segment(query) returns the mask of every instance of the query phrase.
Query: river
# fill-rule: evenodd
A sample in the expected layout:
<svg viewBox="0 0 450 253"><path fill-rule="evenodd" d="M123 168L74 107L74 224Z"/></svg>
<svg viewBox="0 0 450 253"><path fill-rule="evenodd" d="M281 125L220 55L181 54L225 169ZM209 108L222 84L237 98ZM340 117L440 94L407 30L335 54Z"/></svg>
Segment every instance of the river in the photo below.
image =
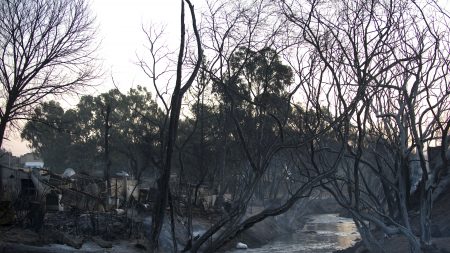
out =
<svg viewBox="0 0 450 253"><path fill-rule="evenodd" d="M335 214L320 214L307 216L307 221L303 228L289 235L285 235L260 248L249 249L245 250L233 250L228 253L263 253L267 252L276 253L329 253L339 249L344 249L353 245L360 237L355 225L352 219L340 217Z"/></svg>

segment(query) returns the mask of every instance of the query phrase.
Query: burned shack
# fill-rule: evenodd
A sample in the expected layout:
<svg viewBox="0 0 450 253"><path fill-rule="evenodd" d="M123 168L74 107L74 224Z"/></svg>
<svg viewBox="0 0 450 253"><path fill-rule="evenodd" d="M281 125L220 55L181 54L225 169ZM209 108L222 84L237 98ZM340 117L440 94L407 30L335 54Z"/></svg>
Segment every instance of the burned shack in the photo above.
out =
<svg viewBox="0 0 450 253"><path fill-rule="evenodd" d="M83 210L88 210L92 211L105 210L106 189L106 184L102 179L94 177L84 173L67 173L67 169L63 175L58 177L55 174L52 184L58 188L61 192L61 203L66 207L74 207Z"/></svg>
<svg viewBox="0 0 450 253"><path fill-rule="evenodd" d="M20 197L25 197L27 198L36 194L36 190L30 176L30 170L28 169L11 168L7 167L1 167L0 170L2 182L3 190L2 188L3 196L3 200L7 200L12 201L10 200L16 199Z"/></svg>

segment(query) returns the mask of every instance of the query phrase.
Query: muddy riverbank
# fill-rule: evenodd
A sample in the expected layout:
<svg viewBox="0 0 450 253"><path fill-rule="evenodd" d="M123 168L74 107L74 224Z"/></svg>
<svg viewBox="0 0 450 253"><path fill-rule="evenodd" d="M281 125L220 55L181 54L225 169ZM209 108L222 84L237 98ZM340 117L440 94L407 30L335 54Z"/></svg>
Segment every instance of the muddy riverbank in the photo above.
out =
<svg viewBox="0 0 450 253"><path fill-rule="evenodd" d="M336 214L320 214L318 215L311 215L307 216L305 225L301 228L289 234L285 234L279 237L267 244L263 246L255 248L250 247L244 252L249 253L263 253L267 252L278 253L329 253L334 251L351 247L360 237L355 225L351 219L340 216ZM243 251L237 250L232 250L228 253L238 253Z"/></svg>

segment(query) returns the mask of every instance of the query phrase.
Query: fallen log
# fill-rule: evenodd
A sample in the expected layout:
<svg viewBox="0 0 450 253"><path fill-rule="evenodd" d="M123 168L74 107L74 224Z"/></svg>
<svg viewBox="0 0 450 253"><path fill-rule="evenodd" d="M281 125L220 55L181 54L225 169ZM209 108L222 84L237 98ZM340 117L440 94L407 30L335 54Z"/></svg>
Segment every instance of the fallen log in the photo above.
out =
<svg viewBox="0 0 450 253"><path fill-rule="evenodd" d="M76 249L80 249L82 246L83 242L82 238L81 238L71 235L70 234L58 231L49 231L48 233L57 243L61 244L65 244L72 247Z"/></svg>
<svg viewBox="0 0 450 253"><path fill-rule="evenodd" d="M98 245L103 248L112 248L112 246L113 246L111 242L106 241L98 237L95 237L95 236L91 238L93 242L94 242Z"/></svg>
<svg viewBox="0 0 450 253"><path fill-rule="evenodd" d="M11 206L11 202L9 201L0 201L0 225L9 225L14 223L15 218L15 214L12 207Z"/></svg>

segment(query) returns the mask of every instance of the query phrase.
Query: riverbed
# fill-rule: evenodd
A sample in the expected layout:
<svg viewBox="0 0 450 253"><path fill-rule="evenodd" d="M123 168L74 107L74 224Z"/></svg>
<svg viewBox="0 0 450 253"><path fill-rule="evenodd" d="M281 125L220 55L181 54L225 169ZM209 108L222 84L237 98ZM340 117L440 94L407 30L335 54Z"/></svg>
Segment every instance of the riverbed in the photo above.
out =
<svg viewBox="0 0 450 253"><path fill-rule="evenodd" d="M336 250L343 249L350 247L360 239L360 236L352 219L340 217L336 214L320 214L307 216L307 221L303 227L291 234L283 236L262 247L244 250L237 250L229 251L229 253L266 253L264 252L279 253L330 253Z"/></svg>

